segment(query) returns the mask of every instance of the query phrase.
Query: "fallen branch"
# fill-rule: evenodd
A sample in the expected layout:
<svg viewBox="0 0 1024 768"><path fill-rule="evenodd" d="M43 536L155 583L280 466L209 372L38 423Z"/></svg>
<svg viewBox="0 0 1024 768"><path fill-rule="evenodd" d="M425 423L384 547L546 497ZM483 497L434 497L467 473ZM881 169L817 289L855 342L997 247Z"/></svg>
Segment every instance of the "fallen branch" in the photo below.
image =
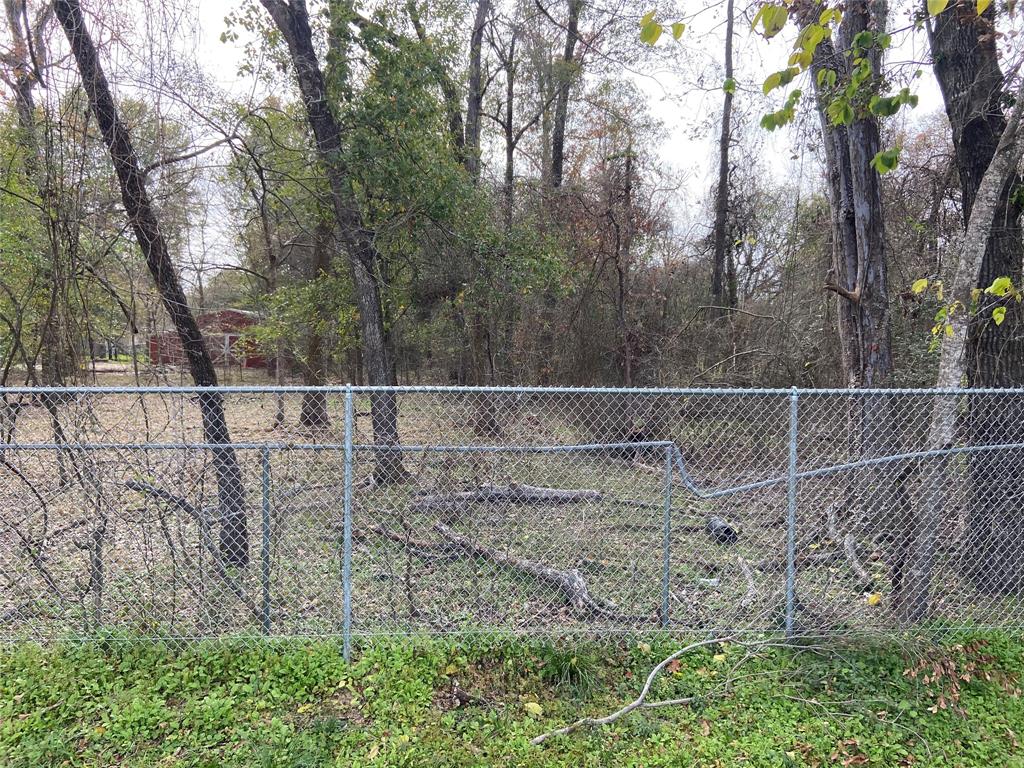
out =
<svg viewBox="0 0 1024 768"><path fill-rule="evenodd" d="M843 551L848 563L858 580L860 586L866 589L872 588L874 584L873 578L861 562L857 553L856 540L852 533L848 533L844 536L839 533L838 522L834 503L829 508L827 514L827 521L829 536L833 542L837 544L842 543Z"/></svg>
<svg viewBox="0 0 1024 768"><path fill-rule="evenodd" d="M852 533L848 533L844 538L844 550L848 563L856 575L862 587L866 589L872 588L874 584L874 579L861 562L857 553L856 540Z"/></svg>
<svg viewBox="0 0 1024 768"><path fill-rule="evenodd" d="M512 484L507 486L485 485L472 490L445 494L430 494L422 496L413 502L411 510L420 512L441 509L459 508L467 504L476 503L543 504L556 504L577 503L587 501L601 501L602 495L601 491L584 489L580 490L538 487L522 484Z"/></svg>
<svg viewBox="0 0 1024 768"><path fill-rule="evenodd" d="M200 523L200 536L203 547L210 556L218 576L231 590L239 601L257 618L262 619L262 611L247 595L242 585L229 573L222 560L221 554L209 533L211 518L184 498L152 485L135 481L129 481L124 484L126 488L160 500L192 517Z"/></svg>
<svg viewBox="0 0 1024 768"><path fill-rule="evenodd" d="M539 562L507 555L478 544L461 535L442 523L436 523L434 529L465 554L525 573L539 581L555 588L566 598L571 606L579 610L585 610L600 616L619 619L623 616L616 606L608 602L592 596L584 579L578 569L564 571L556 569Z"/></svg>
<svg viewBox="0 0 1024 768"><path fill-rule="evenodd" d="M729 641L732 638L726 637L706 640L690 644L676 651L664 659L651 670L638 697L624 707L604 717L584 717L566 726L542 734L532 739L530 744L539 745L554 736L570 734L583 728L594 727L612 724L621 718L640 708L652 708L686 704L698 697L692 697L662 701L648 702L646 700L654 680L672 661L695 649Z"/></svg>
<svg viewBox="0 0 1024 768"><path fill-rule="evenodd" d="M449 546L439 547L436 543L414 538L403 533L398 532L376 525L371 524L353 530L352 536L355 541L364 541L371 534L399 543L412 554L422 559L434 561L442 559L455 559L461 555L452 552Z"/></svg>

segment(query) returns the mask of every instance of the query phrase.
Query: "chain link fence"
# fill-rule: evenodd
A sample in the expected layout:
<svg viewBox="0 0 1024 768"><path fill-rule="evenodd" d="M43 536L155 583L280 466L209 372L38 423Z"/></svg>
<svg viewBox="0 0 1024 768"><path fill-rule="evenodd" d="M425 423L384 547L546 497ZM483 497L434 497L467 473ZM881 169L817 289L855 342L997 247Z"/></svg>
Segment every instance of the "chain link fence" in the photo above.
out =
<svg viewBox="0 0 1024 768"><path fill-rule="evenodd" d="M156 637L341 636L347 648L353 637L384 634L489 632L546 635L680 631L798 633L896 632L911 627L1021 626L1024 583L1024 392L1005 390L684 390L401 388L250 388L10 389L0 391L0 640L42 640L116 630ZM955 418L955 442L937 444L938 420Z"/></svg>

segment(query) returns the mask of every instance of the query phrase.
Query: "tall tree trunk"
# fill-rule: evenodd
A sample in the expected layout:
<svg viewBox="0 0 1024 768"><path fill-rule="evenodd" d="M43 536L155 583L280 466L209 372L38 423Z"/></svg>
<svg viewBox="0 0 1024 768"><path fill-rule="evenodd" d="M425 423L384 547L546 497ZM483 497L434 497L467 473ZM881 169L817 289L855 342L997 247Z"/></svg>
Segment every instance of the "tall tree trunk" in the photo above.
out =
<svg viewBox="0 0 1024 768"><path fill-rule="evenodd" d="M449 137L457 160L465 163L467 158L465 151L465 131L458 89L455 83L450 77L442 61L437 56L432 56L430 65L435 75L444 99L444 106L448 122ZM407 0L405 8L421 45L430 46L430 38L420 16L416 0Z"/></svg>
<svg viewBox="0 0 1024 768"><path fill-rule="evenodd" d="M326 384L326 357L322 333L318 326L309 328L306 340L306 352L302 370L304 385L317 387ZM314 273L313 278L317 279L327 274L330 269L330 253L333 234L333 222L327 218L319 222L314 233ZM321 392L308 392L303 395L299 421L301 426L315 429L328 427L329 421L326 396Z"/></svg>
<svg viewBox="0 0 1024 768"><path fill-rule="evenodd" d="M998 62L995 3L978 17L975 3L959 2L933 19L928 29L934 72L939 83L951 127L966 226L970 218L981 181L992 160L1006 124L1001 105L1006 97L1003 74ZM994 592L1012 592L1024 589L1024 518L1018 500L1019 484L1015 479L1019 458L1011 453L987 452L969 456L970 490L964 560L966 573L977 588ZM982 292L975 314L967 328L966 375L969 387L1015 387L1024 383L1024 314L1017 302ZM1010 277L1017 287L1021 284L1024 241L1021 218L1024 213L1024 203L1014 192L1024 184L1019 172L1013 172L1005 182L975 286L983 290L998 277ZM1013 397L976 396L970 400L970 431L975 444L1014 443L1024 439L1024 409ZM991 321L992 310L999 305L1005 308L1005 319L1000 326Z"/></svg>
<svg viewBox="0 0 1024 768"><path fill-rule="evenodd" d="M733 46L734 0L728 0L726 7L725 76L728 85L725 89L719 143L719 171L715 202L715 216L713 228L713 263L711 289L713 304L717 307L735 308L735 289L727 298L726 275L727 269L726 260L733 246L728 240L729 186L729 152L731 141L731 120L733 100ZM712 310L713 314L719 314L722 310Z"/></svg>
<svg viewBox="0 0 1024 768"><path fill-rule="evenodd" d="M613 201L609 201L613 219L616 278L616 314L620 345L620 382L623 387L632 387L634 383L634 360L633 335L629 320L631 256L631 252L635 231L633 205L633 192L634 158L632 140L630 138L625 155L621 213L616 215ZM610 185L610 193L617 196L614 185Z"/></svg>
<svg viewBox="0 0 1024 768"><path fill-rule="evenodd" d="M261 232L268 267L267 286L268 295L273 296L279 286L280 256L275 245L267 203L267 192L262 172L260 168L260 191L252 191L259 212ZM275 344L274 369L275 386L283 386L283 372L282 368L283 346L282 340L278 338ZM275 395L275 413L271 429L277 429L283 426L285 421L285 402L283 393L279 392Z"/></svg>
<svg viewBox="0 0 1024 768"><path fill-rule="evenodd" d="M117 110L95 46L86 26L78 0L54 0L55 11L67 37L95 118L110 153L119 184L126 214L188 360L193 380L198 387L216 387L217 379L213 362L203 342L202 334L189 308L154 209L145 186L143 174L129 134ZM211 451L217 480L221 522L220 537L220 552L228 564L241 567L248 563L249 555L245 492L240 468L230 439L221 393L214 391L204 391L199 396L205 442L218 446Z"/></svg>
<svg viewBox="0 0 1024 768"><path fill-rule="evenodd" d="M491 0L477 0L477 5L473 28L470 39L468 89L465 128L465 139L464 158L465 166L474 181L479 180L480 168L481 113L484 94L482 62L482 46L484 31L491 8Z"/></svg>
<svg viewBox="0 0 1024 768"><path fill-rule="evenodd" d="M517 72L517 63L515 57L518 31L514 30L511 37L506 64L506 89L503 121L502 125L505 137L505 157L503 190L504 202L504 215L506 232L510 232L513 220L514 200L514 166L516 143L514 120L515 81Z"/></svg>
<svg viewBox="0 0 1024 768"><path fill-rule="evenodd" d="M557 77L558 81L551 141L551 166L550 179L552 187L556 189L560 187L563 181L565 137L570 93L572 84L576 77L577 62L575 55L576 46L579 38L579 21L583 6L584 0L567 0L568 13L565 28L565 45Z"/></svg>
<svg viewBox="0 0 1024 768"><path fill-rule="evenodd" d="M1024 81L1015 96L1013 109L1007 121L990 163L977 188L963 243L962 253L953 283L947 291L948 302L958 301L968 308L988 251L994 224L1005 201L1005 184L1016 172L1024 153L1024 130L1020 127L1024 113ZM919 505L914 523L904 586L896 595L895 613L904 623L918 622L928 616L939 529L945 518L945 503L950 491L951 462L948 456L930 460L922 475ZM967 370L967 347L970 319L966 311L949 315L950 332L943 335L936 387L960 387ZM934 398L927 449L946 449L954 444L958 403L957 398L938 396Z"/></svg>
<svg viewBox="0 0 1024 768"><path fill-rule="evenodd" d="M885 31L886 3L867 0L848 1L835 43L828 37L817 46L810 71L816 86L825 153L833 232L832 280L826 286L837 295L842 372L848 388L886 387L893 371L885 245L883 205L880 178L870 163L880 148L878 119L863 109L849 126L834 125L825 112L830 96L819 87L818 73L824 70L836 71L839 87L850 81L852 42L862 30ZM897 519L907 502L904 479L897 468L880 468L851 479L847 505L859 508L853 525L865 534L888 541L886 556L895 588L900 587L908 540ZM851 398L849 413L850 452L862 457L884 456L896 451L898 440L893 402L883 394ZM805 0L794 7L803 26L817 21L820 8L816 3ZM863 87L873 87L881 70L881 52L875 47L860 54L867 58L875 76Z"/></svg>
<svg viewBox="0 0 1024 768"><path fill-rule="evenodd" d="M371 231L366 228L351 186L342 151L340 127L328 103L326 85L314 48L305 0L261 0L287 44L310 127L315 138L317 150L327 178L340 237L347 254L358 311L363 364L370 386L381 387L370 394L371 418L375 447L374 481L380 485L402 482L407 478L399 445L397 396L392 388L395 384L394 366L381 303L382 264Z"/></svg>

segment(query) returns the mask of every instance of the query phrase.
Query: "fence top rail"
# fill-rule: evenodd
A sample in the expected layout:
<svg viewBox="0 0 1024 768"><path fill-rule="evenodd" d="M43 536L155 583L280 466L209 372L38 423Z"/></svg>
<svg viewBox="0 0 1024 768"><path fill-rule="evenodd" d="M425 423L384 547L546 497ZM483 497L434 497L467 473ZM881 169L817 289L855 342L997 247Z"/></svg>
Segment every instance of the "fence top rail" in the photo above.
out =
<svg viewBox="0 0 1024 768"><path fill-rule="evenodd" d="M389 392L400 394L512 394L539 395L567 394L655 396L659 395L690 396L922 396L948 395L1024 395L1024 388L797 388L751 388L715 387L651 388L542 386L501 386L497 387L450 385L407 385L385 386L351 385L310 386L294 385L281 386L245 385L208 387L188 386L26 386L0 387L0 396L59 394L89 395L128 394L290 394L317 393L338 395Z"/></svg>

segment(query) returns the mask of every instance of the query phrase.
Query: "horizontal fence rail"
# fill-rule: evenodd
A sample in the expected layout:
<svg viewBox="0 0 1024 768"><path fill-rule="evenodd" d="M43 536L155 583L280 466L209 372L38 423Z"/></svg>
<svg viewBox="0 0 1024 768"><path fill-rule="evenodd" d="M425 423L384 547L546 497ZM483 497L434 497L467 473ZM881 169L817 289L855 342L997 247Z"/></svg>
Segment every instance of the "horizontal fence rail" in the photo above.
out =
<svg viewBox="0 0 1024 768"><path fill-rule="evenodd" d="M591 388L342 387L173 387L11 388L0 391L0 641L39 640L121 631L155 637L341 637L347 655L354 637L385 634L487 632L547 635L706 631L801 634L903 631L911 627L1022 626L1024 578L1024 390L595 389ZM957 423L952 437L932 425L951 410Z"/></svg>

